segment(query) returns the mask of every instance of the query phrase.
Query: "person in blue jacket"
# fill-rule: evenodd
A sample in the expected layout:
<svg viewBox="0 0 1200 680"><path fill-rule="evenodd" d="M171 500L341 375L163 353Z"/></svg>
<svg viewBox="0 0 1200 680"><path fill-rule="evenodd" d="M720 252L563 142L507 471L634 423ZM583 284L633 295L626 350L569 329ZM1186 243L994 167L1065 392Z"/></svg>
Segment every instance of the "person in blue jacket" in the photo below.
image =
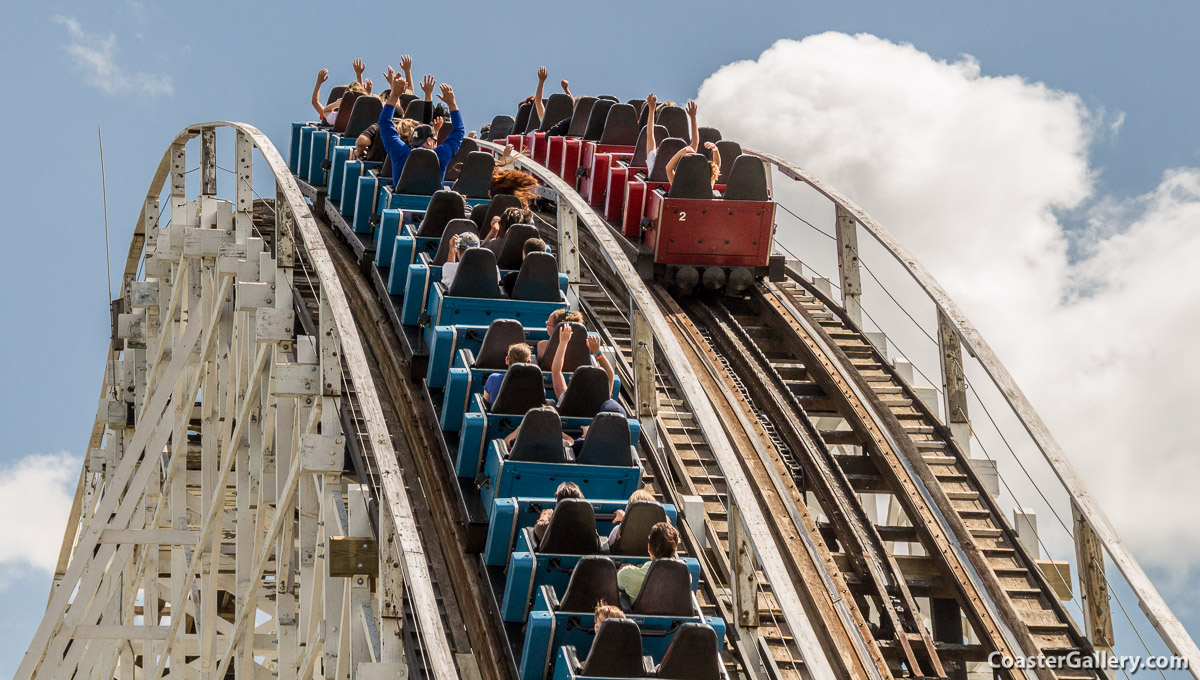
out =
<svg viewBox="0 0 1200 680"><path fill-rule="evenodd" d="M465 126L457 106L453 89L449 84L443 83L440 87L441 92L438 96L448 109L452 129L446 140L440 145L435 144L437 135L433 127L429 125L421 125L416 128L409 143L403 141L396 129L393 118L403 88L392 87L392 90L381 112L378 123L383 144L391 161L393 187L399 179L403 166L412 150L421 147L433 150L439 159L441 178L443 179L450 161L458 151L465 136ZM431 76L426 76L426 80L431 80Z"/></svg>

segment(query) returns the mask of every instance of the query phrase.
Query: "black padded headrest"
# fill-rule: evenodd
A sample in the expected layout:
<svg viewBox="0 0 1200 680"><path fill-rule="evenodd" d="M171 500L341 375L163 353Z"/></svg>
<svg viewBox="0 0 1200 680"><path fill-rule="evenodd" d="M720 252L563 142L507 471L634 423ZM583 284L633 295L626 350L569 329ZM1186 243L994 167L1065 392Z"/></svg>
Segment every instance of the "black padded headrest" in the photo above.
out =
<svg viewBox="0 0 1200 680"><path fill-rule="evenodd" d="M623 618L610 618L604 620L599 626L590 651L577 676L611 678L638 678L643 676L641 632L638 624L631 619Z"/></svg>
<svg viewBox="0 0 1200 680"><path fill-rule="evenodd" d="M534 112L534 103L531 101L520 104L518 110L517 114L514 119L513 134L522 134L528 126L531 115L536 116Z"/></svg>
<svg viewBox="0 0 1200 680"><path fill-rule="evenodd" d="M414 98L405 105L403 118L411 119L419 121L424 121L427 108L428 107L432 107L432 103ZM431 108L428 110L431 114Z"/></svg>
<svg viewBox="0 0 1200 680"><path fill-rule="evenodd" d="M326 106L334 102L339 100L343 97L347 90L346 86L336 86L331 89L326 101Z"/></svg>
<svg viewBox="0 0 1200 680"><path fill-rule="evenodd" d="M694 623L684 623L677 630L658 668L655 676L661 680L721 680L721 662L717 636L715 630L706 624Z"/></svg>
<svg viewBox="0 0 1200 680"><path fill-rule="evenodd" d="M572 571L569 582L557 610L563 612L583 612L591 615L600 603L615 604L619 601L619 590L617 582L617 568L610 558L599 556L586 556L581 558Z"/></svg>
<svg viewBox="0 0 1200 680"><path fill-rule="evenodd" d="M564 363L562 369L563 373L571 373L581 366L591 365L591 355L586 343L587 333L586 327L582 323L576 322L571 322L572 336L564 355ZM564 324L560 323L554 329L545 349L544 356L538 356L539 367L546 371L551 370L553 360L559 344L560 331Z"/></svg>
<svg viewBox="0 0 1200 680"><path fill-rule="evenodd" d="M556 503L553 514L538 547L538 552L547 553L581 555L593 555L599 553L601 545L596 530L596 522L592 506L585 499L567 498Z"/></svg>
<svg viewBox="0 0 1200 680"><path fill-rule="evenodd" d="M769 200L769 194L767 186L766 170L763 160L756 156L743 154L734 158L723 199L730 200L765 201Z"/></svg>
<svg viewBox="0 0 1200 680"><path fill-rule="evenodd" d="M614 103L620 102L616 96L607 94L605 95L601 95L597 97L598 100L605 101L610 101Z"/></svg>
<svg viewBox="0 0 1200 680"><path fill-rule="evenodd" d="M465 250L459 259L460 263L447 294L452 297L460 297L493 299L501 297L494 253L484 248L476 247Z"/></svg>
<svg viewBox="0 0 1200 680"><path fill-rule="evenodd" d="M635 112L638 116L639 122L641 119L641 114L645 104L645 100L643 99L634 98L626 101L626 103L634 107ZM639 127L644 127L644 122L639 123Z"/></svg>
<svg viewBox="0 0 1200 680"><path fill-rule="evenodd" d="M495 163L495 157L489 152L476 151L469 154L461 167L459 175L453 186L453 190L469 198L487 198Z"/></svg>
<svg viewBox="0 0 1200 680"><path fill-rule="evenodd" d="M538 129L539 131L544 132L548 131L551 127L572 115L572 111L574 104L574 100L570 96L563 93L555 93L549 97L545 106L545 114Z"/></svg>
<svg viewBox="0 0 1200 680"><path fill-rule="evenodd" d="M656 158L647 181L654 182L667 182L666 168L671 158L681 149L687 145L684 139L677 137L669 137L658 142Z"/></svg>
<svg viewBox="0 0 1200 680"><path fill-rule="evenodd" d="M637 115L633 106L626 104L615 104L610 107L599 142L604 145L615 145L630 146L636 142L639 131L637 123Z"/></svg>
<svg viewBox="0 0 1200 680"><path fill-rule="evenodd" d="M521 422L516 439L509 453L509 460L520 462L555 463L567 463L566 452L562 435L562 424L558 413L550 408L534 408L527 411Z"/></svg>
<svg viewBox="0 0 1200 680"><path fill-rule="evenodd" d="M482 220L479 224L481 230L486 234L490 229L493 218L501 215L507 208L514 207L523 207L521 200L517 196L510 194L500 194L492 197L485 210L483 211ZM474 212L472 212L472 218L474 218Z"/></svg>
<svg viewBox="0 0 1200 680"><path fill-rule="evenodd" d="M408 107L413 101L417 101L418 97L412 93L401 93L399 97L396 109L398 113L398 117L404 118L404 112L407 111ZM414 118L414 120L420 120L420 118Z"/></svg>
<svg viewBox="0 0 1200 680"><path fill-rule="evenodd" d="M448 165L444 179L451 182L455 181L459 176L462 166L469 154L479 150L478 144L475 139L467 137L463 139L458 151L452 158Z"/></svg>
<svg viewBox="0 0 1200 680"><path fill-rule="evenodd" d="M410 153L404 163L403 168L394 188L394 194L431 196L442 188L442 177L439 158L433 150L422 148L414 148Z"/></svg>
<svg viewBox="0 0 1200 680"><path fill-rule="evenodd" d="M616 413L597 413L590 425L577 461L580 464L630 467L634 465L629 426L626 418Z"/></svg>
<svg viewBox="0 0 1200 680"><path fill-rule="evenodd" d="M545 405L545 389L541 370L533 364L519 363L508 367L498 391L490 408L490 413L512 415L523 415L532 409L536 409Z"/></svg>
<svg viewBox="0 0 1200 680"><path fill-rule="evenodd" d="M433 194L416 234L420 237L440 238L445 231L448 224L453 220L462 220L465 215L465 202L462 196L454 191L440 190Z"/></svg>
<svg viewBox="0 0 1200 680"><path fill-rule="evenodd" d="M667 106L660 109L656 115L656 123L662 125L667 128L668 134L672 136L690 140L690 129L689 118L683 108L676 106Z"/></svg>
<svg viewBox="0 0 1200 680"><path fill-rule="evenodd" d="M713 199L711 168L707 159L702 154L686 154L676 165L675 172L667 194L667 198L688 199ZM660 158L655 164L668 160Z"/></svg>
<svg viewBox="0 0 1200 680"><path fill-rule="evenodd" d="M472 368L505 370L508 348L514 344L525 342L524 330L520 322L514 319L493 319L487 330Z"/></svg>
<svg viewBox="0 0 1200 680"><path fill-rule="evenodd" d="M372 124L378 121L383 104L377 97L369 96L356 98L343 133L349 139L355 139ZM339 118L343 115L339 113Z"/></svg>
<svg viewBox="0 0 1200 680"><path fill-rule="evenodd" d="M479 230L471 220L459 218L450 221L444 228L439 244L438 248L433 259L432 264L438 266L444 265L448 259L451 237L457 234L469 232L479 236Z"/></svg>
<svg viewBox="0 0 1200 680"><path fill-rule="evenodd" d="M337 116L334 124L332 128L332 132L337 133L343 133L347 126L352 115L352 111L356 102L362 95L362 93L346 91L343 95L337 112Z"/></svg>
<svg viewBox="0 0 1200 680"><path fill-rule="evenodd" d="M640 130L635 145L635 151L629 163L630 167L639 168L646 166L647 150L647 127L643 125ZM668 138L666 128L660 125L655 125L654 131L656 143L660 142Z"/></svg>
<svg viewBox="0 0 1200 680"><path fill-rule="evenodd" d="M528 239L538 237L537 228L530 224L511 224L504 234L502 243L497 252L497 263L500 268L506 270L518 269L522 266L523 246Z"/></svg>
<svg viewBox="0 0 1200 680"><path fill-rule="evenodd" d="M730 172L737 157L742 154L742 149L738 142L731 140L721 140L716 143L717 149L720 154L722 162L720 174L716 183L723 185L727 183Z"/></svg>
<svg viewBox="0 0 1200 680"><path fill-rule="evenodd" d="M559 408L560 414L565 417L574 417L591 418L595 417L606 400L610 397L607 373L602 368L595 366L580 366L573 372L567 388L563 393Z"/></svg>
<svg viewBox="0 0 1200 680"><path fill-rule="evenodd" d="M704 143L709 142L716 143L722 139L721 133L717 128L700 126L698 129L700 146L697 151L704 152Z"/></svg>
<svg viewBox="0 0 1200 680"><path fill-rule="evenodd" d="M481 203L472 207L470 214L470 218L481 230L485 222L485 216L488 212L490 208L490 203Z"/></svg>
<svg viewBox="0 0 1200 680"><path fill-rule="evenodd" d="M380 178L392 178L392 168L390 155L387 155L385 149L383 164L377 175Z"/></svg>
<svg viewBox="0 0 1200 680"><path fill-rule="evenodd" d="M678 559L657 559L652 562L646 573L641 590L631 609L631 613L641 615L692 617L695 613L692 603L691 577L686 564Z"/></svg>
<svg viewBox="0 0 1200 680"><path fill-rule="evenodd" d="M609 111L615 104L615 102L607 99L597 99L590 111L587 125L582 136L585 141L595 141L599 140L603 133L607 116Z"/></svg>
<svg viewBox="0 0 1200 680"><path fill-rule="evenodd" d="M490 126L488 140L493 141L505 141L510 133L511 134L515 122L512 117L505 115L500 115L493 118Z"/></svg>
<svg viewBox="0 0 1200 680"><path fill-rule="evenodd" d="M655 524L667 521L665 510L660 503L653 501L636 501L629 506L621 523L621 527L616 541L609 546L611 554L630 556L648 556L647 546L651 529Z"/></svg>
<svg viewBox="0 0 1200 680"><path fill-rule="evenodd" d="M535 109L531 113L527 124L522 132L522 135L526 135L539 129L541 121Z"/></svg>
<svg viewBox="0 0 1200 680"><path fill-rule="evenodd" d="M561 300L561 295L558 283L558 274L556 258L552 254L543 252L537 252L527 255L521 264L510 298L516 300L553 302ZM514 231L510 227L510 234Z"/></svg>
<svg viewBox="0 0 1200 680"><path fill-rule="evenodd" d="M571 122L566 136L573 137L577 137L582 136L588 126L590 113L597 100L593 97L585 96L576 100L573 111Z"/></svg>

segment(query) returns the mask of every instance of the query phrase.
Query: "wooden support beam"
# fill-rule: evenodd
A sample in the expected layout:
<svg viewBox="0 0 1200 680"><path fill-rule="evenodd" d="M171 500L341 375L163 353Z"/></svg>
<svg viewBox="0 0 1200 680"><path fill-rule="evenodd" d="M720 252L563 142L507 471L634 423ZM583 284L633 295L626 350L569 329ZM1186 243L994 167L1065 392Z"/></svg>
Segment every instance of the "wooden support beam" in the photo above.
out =
<svg viewBox="0 0 1200 680"><path fill-rule="evenodd" d="M1076 505L1072 503L1075 545L1080 584L1080 604L1085 616L1085 633L1094 646L1105 649L1111 649L1115 642L1109 603L1108 583L1105 573L1103 548L1097 536Z"/></svg>
<svg viewBox="0 0 1200 680"><path fill-rule="evenodd" d="M939 310L937 315L938 323L938 335L941 358L941 368L944 392L944 400L946 423L950 428L958 446L965 452L969 451L970 439L970 423L968 415L966 378L962 361L962 350L960 341L949 319Z"/></svg>
<svg viewBox="0 0 1200 680"><path fill-rule="evenodd" d="M201 195L216 197L217 189L217 174L215 128L211 127L203 127L201 134Z"/></svg>
<svg viewBox="0 0 1200 680"><path fill-rule="evenodd" d="M857 234L857 223L853 215L839 206L836 206L836 235L838 247L838 259L844 311L857 326L862 327L862 314L861 299L862 289Z"/></svg>

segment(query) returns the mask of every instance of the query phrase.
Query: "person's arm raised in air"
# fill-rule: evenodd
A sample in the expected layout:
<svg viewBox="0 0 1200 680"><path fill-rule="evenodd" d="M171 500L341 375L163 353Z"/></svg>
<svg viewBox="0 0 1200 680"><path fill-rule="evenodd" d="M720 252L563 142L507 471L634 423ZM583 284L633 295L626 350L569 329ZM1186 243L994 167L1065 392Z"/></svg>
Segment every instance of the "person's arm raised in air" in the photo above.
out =
<svg viewBox="0 0 1200 680"><path fill-rule="evenodd" d="M655 127L655 118L657 99L654 93L648 93L645 104L647 108L646 145L646 151L647 155L656 150Z"/></svg>
<svg viewBox="0 0 1200 680"><path fill-rule="evenodd" d="M705 148L710 149L712 153L712 162L716 164L718 177L722 164L722 159L716 144L712 142L705 142ZM716 179L714 178L712 183L715 185Z"/></svg>
<svg viewBox="0 0 1200 680"><path fill-rule="evenodd" d="M559 331L560 336L559 341L551 367L553 387L556 399L560 399L567 388L567 383L562 370L564 362L566 349L572 336L572 330L569 324L563 324Z"/></svg>
<svg viewBox="0 0 1200 680"><path fill-rule="evenodd" d="M593 357L595 357L600 367L604 369L608 377L608 391L607 395L611 398L615 374L612 366L607 357L601 353L600 342L599 336L595 334L590 334L587 338L587 346Z"/></svg>
<svg viewBox="0 0 1200 680"><path fill-rule="evenodd" d="M389 96L383 107L378 121L380 138L391 160L393 169L402 167L411 151L410 147L401 138L393 122L396 107L403 89L403 78L389 66L386 71L385 76L391 88ZM400 173L394 169L393 173L397 180Z"/></svg>
<svg viewBox="0 0 1200 680"><path fill-rule="evenodd" d="M328 80L328 69L322 69L317 73L316 82L313 90L311 103L318 116L323 118L325 111L324 107L320 102L320 89L323 83Z"/></svg>
<svg viewBox="0 0 1200 680"><path fill-rule="evenodd" d="M672 182L675 172L676 165L683 156L689 153L694 153L695 149L690 146L685 146L678 151L670 160L666 166L665 171L668 182Z"/></svg>
<svg viewBox="0 0 1200 680"><path fill-rule="evenodd" d="M548 77L548 70L544 65L538 68L538 83L534 97L533 103L538 115L539 120L545 117L545 107L543 101L543 94L545 82Z"/></svg>
<svg viewBox="0 0 1200 680"><path fill-rule="evenodd" d="M420 86L424 95L423 100L426 104L423 108L422 119L419 121L423 124L432 124L433 98L433 93L436 81L431 74L427 74L422 80Z"/></svg>
<svg viewBox="0 0 1200 680"><path fill-rule="evenodd" d="M695 101L688 101L685 109L689 117L691 138L691 146L694 148L700 148L700 140L697 119L697 105Z"/></svg>
<svg viewBox="0 0 1200 680"><path fill-rule="evenodd" d="M356 82L365 86L363 79L363 74L365 67L361 58L357 58L351 63L356 76Z"/></svg>
<svg viewBox="0 0 1200 680"><path fill-rule="evenodd" d="M458 151L465 136L465 128L461 114L458 108L452 86L446 83L441 83L439 97L446 105L450 112L450 117L452 125L452 129L446 140L434 150L439 156L444 168Z"/></svg>
<svg viewBox="0 0 1200 680"><path fill-rule="evenodd" d="M413 83L414 83L411 72L412 64L412 57L406 54L401 56L399 64L404 75L406 85L402 92L409 93L413 93Z"/></svg>
<svg viewBox="0 0 1200 680"><path fill-rule="evenodd" d="M560 86L565 94L574 98L569 88L569 81L563 78L560 82Z"/></svg>

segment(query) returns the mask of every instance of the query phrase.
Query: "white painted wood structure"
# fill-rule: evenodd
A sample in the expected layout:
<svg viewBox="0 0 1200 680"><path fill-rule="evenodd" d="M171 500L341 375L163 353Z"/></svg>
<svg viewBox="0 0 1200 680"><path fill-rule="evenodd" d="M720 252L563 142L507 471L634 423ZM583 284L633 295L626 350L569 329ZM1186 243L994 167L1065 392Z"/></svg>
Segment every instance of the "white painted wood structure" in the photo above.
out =
<svg viewBox="0 0 1200 680"><path fill-rule="evenodd" d="M354 320L311 212L278 152L263 134L249 125L213 121L180 131L165 154L150 186L126 262L117 321L96 418L46 614L17 672L16 678L224 678L231 668L238 678L297 678L406 677L408 666L402 636L417 634L422 666L434 679L459 676L434 593L425 554ZM352 386L380 472L379 529L372 529L364 489L342 477L347 440L340 417L344 385ZM297 335L294 269L301 249L319 298L318 336ZM253 161L256 152L274 177L274 229L261 235L254 226ZM236 199L217 200L216 129L230 128L236 138ZM200 136L201 195L189 200L185 193L186 143ZM369 564L351 557L349 571L333 562L334 542L378 556ZM170 221L160 225L159 195L168 179ZM413 617L402 631L404 609Z"/></svg>

